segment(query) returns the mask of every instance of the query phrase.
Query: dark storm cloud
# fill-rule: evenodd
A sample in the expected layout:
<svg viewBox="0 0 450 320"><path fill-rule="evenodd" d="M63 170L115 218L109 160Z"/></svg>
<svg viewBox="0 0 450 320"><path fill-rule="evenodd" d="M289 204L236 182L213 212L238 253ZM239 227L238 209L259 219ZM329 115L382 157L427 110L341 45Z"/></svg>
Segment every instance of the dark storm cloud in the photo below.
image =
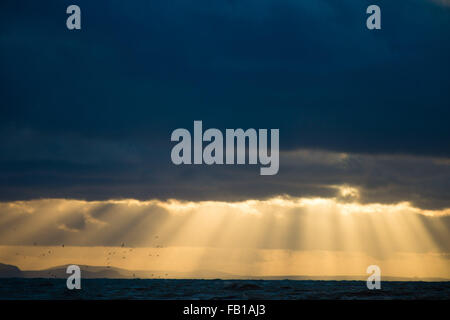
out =
<svg viewBox="0 0 450 320"><path fill-rule="evenodd" d="M126 3L121 1L77 1L82 10L82 31L68 31L65 27L67 1L2 1L0 13L0 79L1 83L0 150L0 195L3 200L42 197L72 197L92 199L123 197L225 198L230 200L248 197L265 197L278 194L333 196L336 190L329 185L346 183L360 186L363 199L382 201L410 200L425 207L448 207L448 166L435 164L433 157L450 157L450 42L450 9L431 1L419 0L405 2L379 1L382 11L382 31L369 32L365 27L367 1L192 1L179 0ZM365 156L361 167L343 169L330 166L281 163L280 176L269 178L259 177L253 168L201 168L173 167L170 162L170 132L179 127L190 127L195 119L203 120L206 127L227 128L280 128L282 150L309 148L361 154L410 154L405 166ZM411 155L431 157L428 161Z"/></svg>

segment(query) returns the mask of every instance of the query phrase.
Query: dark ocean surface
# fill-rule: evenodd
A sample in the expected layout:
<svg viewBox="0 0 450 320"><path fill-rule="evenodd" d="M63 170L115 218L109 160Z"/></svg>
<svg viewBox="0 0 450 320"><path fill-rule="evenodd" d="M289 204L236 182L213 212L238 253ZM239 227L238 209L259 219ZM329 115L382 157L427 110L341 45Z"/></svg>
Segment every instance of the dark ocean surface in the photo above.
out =
<svg viewBox="0 0 450 320"><path fill-rule="evenodd" d="M218 299L260 299L265 300L302 299L401 299L405 300L416 299L450 300L450 282L382 282L380 290L368 290L364 281L327 281L285 280L174 280L152 279L83 279L80 290L67 290L65 279L40 279L5 278L0 280L0 299L95 299L157 299L161 300L172 299L199 299L203 300Z"/></svg>

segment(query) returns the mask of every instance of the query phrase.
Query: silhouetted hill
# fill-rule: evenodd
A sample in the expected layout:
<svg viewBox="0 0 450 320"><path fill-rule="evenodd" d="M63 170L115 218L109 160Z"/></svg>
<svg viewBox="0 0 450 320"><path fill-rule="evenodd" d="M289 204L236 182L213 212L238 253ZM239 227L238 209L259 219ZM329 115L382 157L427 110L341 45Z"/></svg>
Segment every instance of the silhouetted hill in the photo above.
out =
<svg viewBox="0 0 450 320"><path fill-rule="evenodd" d="M0 262L0 278L4 278L21 277L23 276L22 271L17 267L12 265L2 264Z"/></svg>
<svg viewBox="0 0 450 320"><path fill-rule="evenodd" d="M114 267L79 265L81 272L82 278L87 279L103 278L116 279L126 279L139 278L143 279L160 278L185 279L208 279L265 280L323 280L330 281L334 280L338 281L351 280L355 280L366 281L368 275L354 276L316 276L298 275L276 276L245 276L207 270L198 270L194 272L169 272L159 271L129 270ZM68 265L58 266L52 268L41 270L28 270L30 271L21 270L15 266L0 263L0 278L66 278L69 276L66 272ZM402 277L382 276L382 281L450 281L450 279L440 278L412 278Z"/></svg>
<svg viewBox="0 0 450 320"><path fill-rule="evenodd" d="M82 278L86 279L99 278L109 278L113 279L118 278L124 278L124 276L121 272L122 269L120 269L109 267L101 267L93 266L79 265L81 270ZM24 278L66 278L70 275L66 273L68 265L63 265L43 270L23 271L22 272Z"/></svg>

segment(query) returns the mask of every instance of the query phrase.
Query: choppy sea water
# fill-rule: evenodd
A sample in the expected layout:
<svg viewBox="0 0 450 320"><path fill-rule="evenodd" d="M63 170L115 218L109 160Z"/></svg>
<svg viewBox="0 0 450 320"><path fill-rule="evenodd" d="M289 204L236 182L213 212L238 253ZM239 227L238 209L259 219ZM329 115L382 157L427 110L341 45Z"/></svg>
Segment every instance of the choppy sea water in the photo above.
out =
<svg viewBox="0 0 450 320"><path fill-rule="evenodd" d="M170 299L199 299L203 300L218 299L245 299L280 300L289 299L293 300L328 299L401 299L406 300L417 299L450 300L450 282L382 282L382 290L368 290L364 281L330 281L264 280L174 280L152 279L82 279L81 290L67 290L65 279L33 279L12 278L8 279L0 279L0 299L64 299L157 299L161 300Z"/></svg>

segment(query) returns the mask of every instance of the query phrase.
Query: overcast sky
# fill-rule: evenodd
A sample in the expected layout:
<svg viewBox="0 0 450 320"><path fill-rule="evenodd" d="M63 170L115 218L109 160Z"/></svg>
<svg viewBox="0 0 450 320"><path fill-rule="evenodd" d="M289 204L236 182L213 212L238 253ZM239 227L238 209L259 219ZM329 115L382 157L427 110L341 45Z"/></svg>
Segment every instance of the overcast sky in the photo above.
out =
<svg viewBox="0 0 450 320"><path fill-rule="evenodd" d="M442 2L422 0L406 1L382 1L382 30L372 32L365 28L367 1L222 1L177 1L126 2L120 1L77 1L82 10L82 31L68 31L65 26L67 1L2 1L0 13L1 112L0 123L0 196L2 200L29 199L40 197L61 197L91 199L129 197L142 199L159 198L260 198L278 194L305 195L331 195L329 185L350 184L364 188L368 200L387 201L413 200L423 207L448 207L450 139L450 48L449 7ZM311 161L312 155L282 155L279 176L267 178L259 176L255 167L233 168L228 166L211 168L175 167L170 160L170 133L179 126L192 130L193 120L203 120L204 128L280 128L280 150L316 150L350 154L339 163ZM246 182L236 184L244 174Z"/></svg>
<svg viewBox="0 0 450 320"><path fill-rule="evenodd" d="M367 265L376 262L392 275L449 277L450 143L450 3L446 0L376 1L382 10L382 30L366 29L366 9L373 1L357 0L267 0L75 1L81 7L81 30L66 29L66 9L73 1L52 1L2 0L0 6L0 244L0 261L34 269L65 263L106 264L110 248L137 247L142 249L133 261L118 256L113 265L129 268L208 268L241 274L363 274ZM171 132L179 127L193 131L194 120L203 120L203 128L253 128L280 129L280 167L277 176L260 176L259 165L175 166L171 161ZM155 254L165 255L164 264L155 264ZM59 257L42 258L53 250Z"/></svg>

